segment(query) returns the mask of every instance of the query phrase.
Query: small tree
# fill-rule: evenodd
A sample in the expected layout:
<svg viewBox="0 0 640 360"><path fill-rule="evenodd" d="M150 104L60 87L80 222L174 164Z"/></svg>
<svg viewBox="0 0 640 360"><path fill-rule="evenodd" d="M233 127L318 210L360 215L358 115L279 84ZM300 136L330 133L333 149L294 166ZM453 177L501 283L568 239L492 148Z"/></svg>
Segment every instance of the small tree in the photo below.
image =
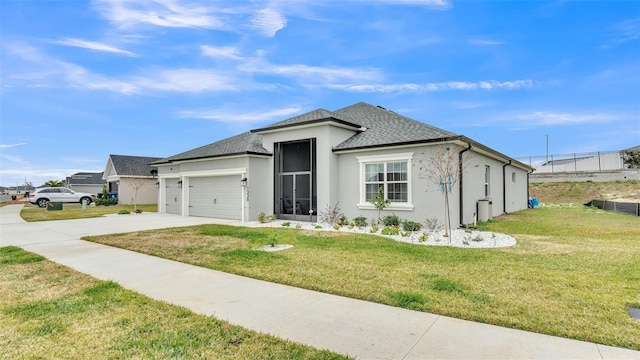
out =
<svg viewBox="0 0 640 360"><path fill-rule="evenodd" d="M390 199L385 199L384 194L384 190L383 186L379 186L378 191L378 192L374 197L373 199L369 200L370 203L374 205L374 207L378 210L378 214L377 223L380 223L381 219L380 213L384 208L388 207L391 203Z"/></svg>
<svg viewBox="0 0 640 360"><path fill-rule="evenodd" d="M428 180L431 184L436 186L444 196L445 222L445 237L448 237L451 232L451 226L449 196L458 180L461 173L465 166L466 158L459 159L461 147L453 144L441 145L435 153L429 155L422 151L422 158L418 160L420 177Z"/></svg>
<svg viewBox="0 0 640 360"><path fill-rule="evenodd" d="M627 168L634 169L640 169L640 151L624 151L622 155L622 158L625 165L627 165Z"/></svg>
<svg viewBox="0 0 640 360"><path fill-rule="evenodd" d="M133 188L134 190L134 212L137 212L137 198L138 190L145 186L146 182L146 179L142 178L131 178L128 182L129 186Z"/></svg>
<svg viewBox="0 0 640 360"><path fill-rule="evenodd" d="M65 184L61 181L55 180L50 180L44 183L46 184L43 185L50 187L61 187Z"/></svg>

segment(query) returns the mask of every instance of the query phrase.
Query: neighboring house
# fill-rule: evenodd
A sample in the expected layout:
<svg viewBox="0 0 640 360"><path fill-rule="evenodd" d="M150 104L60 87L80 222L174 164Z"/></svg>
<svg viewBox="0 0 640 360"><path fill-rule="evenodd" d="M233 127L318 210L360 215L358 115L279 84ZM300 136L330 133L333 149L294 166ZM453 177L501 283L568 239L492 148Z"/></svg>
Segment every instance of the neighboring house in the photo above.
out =
<svg viewBox="0 0 640 360"><path fill-rule="evenodd" d="M104 183L103 176L104 172L79 172L66 178L65 183L67 187L74 190L78 192L82 192L86 193L97 194L102 192Z"/></svg>
<svg viewBox="0 0 640 360"><path fill-rule="evenodd" d="M478 200L492 199L492 215L528 208L528 174L532 168L470 139L365 103L358 103L333 112L320 109L154 162L160 179L159 212L247 221L257 219L258 213L275 214L280 218L304 221L316 221L318 213L336 205L349 219L362 215L370 219L378 215L370 201L381 186L391 205L382 212L382 216L394 213L401 218L422 223L427 218L436 218L444 224L444 198L439 187L420 176L419 160L430 156L443 146L463 153L464 172L450 194L452 224L468 224L474 222Z"/></svg>
<svg viewBox="0 0 640 360"><path fill-rule="evenodd" d="M149 164L162 158L119 155L109 155L107 163L102 179L106 181L108 191L112 194L116 194L120 204L134 204L136 201L136 188L137 190L137 204L155 204L158 200L158 189L156 185L157 179L153 176L152 172L155 168Z"/></svg>

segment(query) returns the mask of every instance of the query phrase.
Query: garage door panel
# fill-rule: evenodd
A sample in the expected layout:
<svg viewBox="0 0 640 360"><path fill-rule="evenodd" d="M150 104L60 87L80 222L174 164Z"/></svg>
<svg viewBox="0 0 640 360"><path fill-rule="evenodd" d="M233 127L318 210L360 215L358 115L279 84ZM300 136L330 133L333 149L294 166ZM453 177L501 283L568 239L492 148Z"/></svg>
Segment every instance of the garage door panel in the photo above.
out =
<svg viewBox="0 0 640 360"><path fill-rule="evenodd" d="M175 186L165 185L165 203L166 207L165 209L166 213L173 214L181 214L182 198L182 189Z"/></svg>
<svg viewBox="0 0 640 360"><path fill-rule="evenodd" d="M226 219L235 219L240 220L241 216L241 192L239 176L218 176L216 177L208 177L190 178L189 193L189 214L193 216L199 216Z"/></svg>

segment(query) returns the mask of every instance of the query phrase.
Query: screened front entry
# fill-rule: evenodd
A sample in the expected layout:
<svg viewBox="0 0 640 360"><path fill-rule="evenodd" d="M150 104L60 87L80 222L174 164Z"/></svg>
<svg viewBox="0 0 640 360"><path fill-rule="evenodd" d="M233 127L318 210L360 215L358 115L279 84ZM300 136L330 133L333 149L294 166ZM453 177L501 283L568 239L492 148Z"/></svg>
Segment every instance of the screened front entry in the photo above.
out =
<svg viewBox="0 0 640 360"><path fill-rule="evenodd" d="M275 202L276 206L275 213L282 219L305 221L315 221L317 213L316 184L316 144L315 139L306 139L297 141L280 143L275 144Z"/></svg>

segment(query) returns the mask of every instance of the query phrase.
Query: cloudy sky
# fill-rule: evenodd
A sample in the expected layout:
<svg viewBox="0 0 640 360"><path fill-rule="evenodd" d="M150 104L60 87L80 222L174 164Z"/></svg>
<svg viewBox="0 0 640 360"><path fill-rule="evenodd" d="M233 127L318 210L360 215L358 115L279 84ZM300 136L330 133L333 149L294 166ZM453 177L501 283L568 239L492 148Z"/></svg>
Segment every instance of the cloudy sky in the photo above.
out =
<svg viewBox="0 0 640 360"><path fill-rule="evenodd" d="M51 179L60 180L78 171L103 171L109 154L166 157L318 108L334 110L363 101L469 137L513 157L545 154L547 137L551 154L625 149L640 144L640 1L468 1L428 0L252 0L159 0L35 1L3 0L0 5L0 185L13 186L26 180L37 186Z"/></svg>

